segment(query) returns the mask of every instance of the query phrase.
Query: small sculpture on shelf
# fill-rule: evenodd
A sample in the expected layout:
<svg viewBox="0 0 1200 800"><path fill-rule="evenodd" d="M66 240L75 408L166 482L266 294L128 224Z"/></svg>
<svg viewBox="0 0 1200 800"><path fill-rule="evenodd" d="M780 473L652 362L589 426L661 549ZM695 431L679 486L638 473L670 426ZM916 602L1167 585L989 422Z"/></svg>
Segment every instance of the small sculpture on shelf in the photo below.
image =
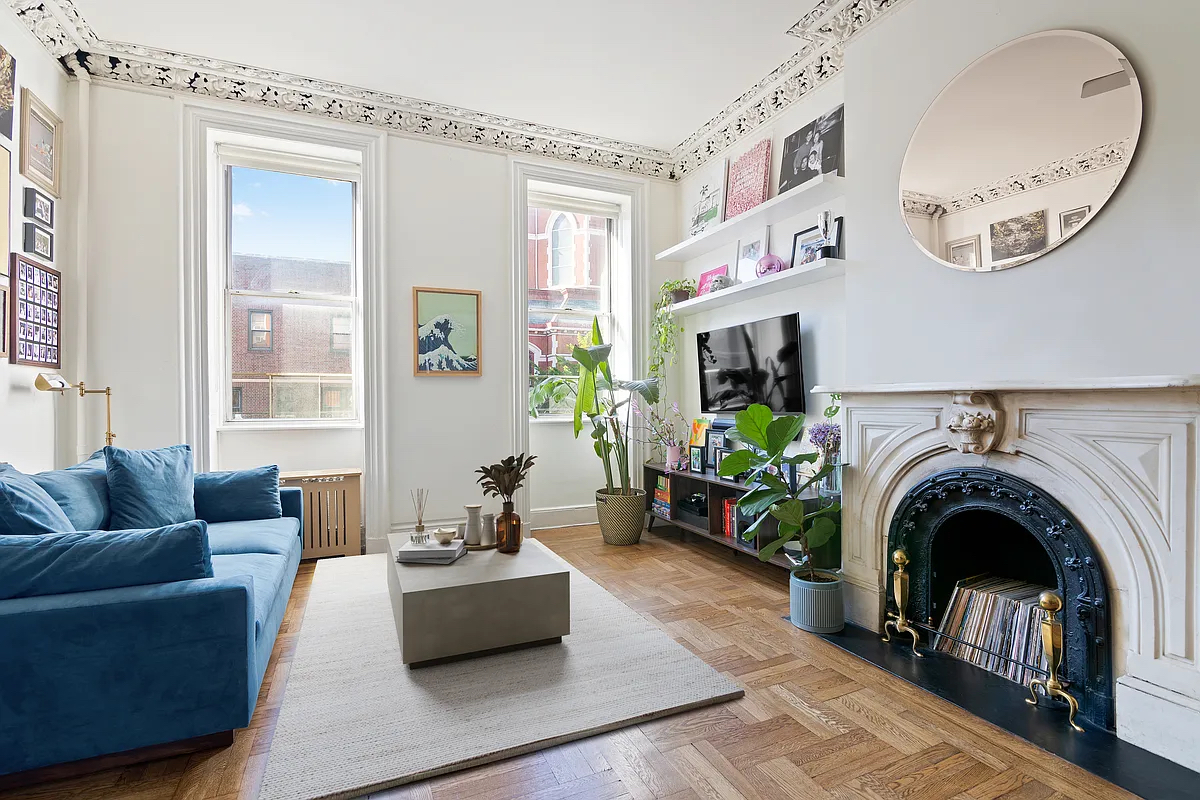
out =
<svg viewBox="0 0 1200 800"><path fill-rule="evenodd" d="M536 458L523 453L518 456L509 456L499 463L488 466L481 466L476 472L481 476L477 482L481 484L485 495L493 497L501 497L503 502L501 515L496 519L496 547L502 553L516 553L520 550L522 533L520 517L514 512L513 495L523 484Z"/></svg>

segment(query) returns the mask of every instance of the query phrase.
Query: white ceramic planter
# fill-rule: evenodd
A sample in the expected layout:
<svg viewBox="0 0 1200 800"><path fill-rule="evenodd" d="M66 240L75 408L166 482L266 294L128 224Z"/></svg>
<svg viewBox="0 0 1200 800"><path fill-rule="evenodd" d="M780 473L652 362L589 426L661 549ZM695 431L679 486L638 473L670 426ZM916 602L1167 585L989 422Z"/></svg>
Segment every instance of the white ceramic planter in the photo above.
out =
<svg viewBox="0 0 1200 800"><path fill-rule="evenodd" d="M839 574L818 569L818 573L836 578L834 581L820 582L811 582L800 577L803 573L792 573L790 580L790 617L792 624L803 630L814 633L835 633L844 629L844 619L843 584Z"/></svg>

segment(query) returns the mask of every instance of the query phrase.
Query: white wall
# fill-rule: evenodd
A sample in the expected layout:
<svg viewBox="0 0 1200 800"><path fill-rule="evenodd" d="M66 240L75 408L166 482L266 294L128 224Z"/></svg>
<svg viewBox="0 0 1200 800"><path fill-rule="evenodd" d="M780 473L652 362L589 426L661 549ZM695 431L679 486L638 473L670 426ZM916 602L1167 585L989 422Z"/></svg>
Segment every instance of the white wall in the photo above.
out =
<svg viewBox="0 0 1200 800"><path fill-rule="evenodd" d="M76 395L63 398L33 390L33 381L41 368L12 365L7 358L0 360L0 450L0 462L9 462L19 469L30 472L55 468L56 404L59 415L74 414L74 404L81 401ZM14 101L13 139L9 141L0 136L0 145L10 151L10 251L20 253L24 221L22 207L24 187L33 184L19 174L21 90L28 87L70 126L73 120L68 112L67 79L62 67L46 52L27 29L9 12L0 15L0 44L15 57L17 91ZM67 243L73 218L72 199L65 191L69 186L69 159L62 162L64 191L55 206L55 261L52 266L63 274L63 308L60 320L65 362L64 369L72 364L72 355L66 345L74 334L69 316L78 300L70 294L72 264ZM9 262L9 253L0 255Z"/></svg>
<svg viewBox="0 0 1200 800"><path fill-rule="evenodd" d="M1200 213L1200 161L1194 157L1194 141L1200 118L1191 80L1200 63L1194 40L1200 8L1167 0L1140 3L1135 14L1124 0L1095 0L1084 9L1069 0L915 0L875 26L847 47L845 77L849 228L866 234L855 239L854 262L846 272L848 383L1065 378L1200 372L1200 316L1194 312L1200 277L1195 270L1194 221ZM1130 59L1142 85L1147 109L1137 152L1122 184L1099 215L1065 245L1024 266L987 274L964 273L941 266L924 256L911 240L897 206L898 181L905 148L921 116L940 91L963 67L993 48L1032 31L1081 28L1111 41Z"/></svg>

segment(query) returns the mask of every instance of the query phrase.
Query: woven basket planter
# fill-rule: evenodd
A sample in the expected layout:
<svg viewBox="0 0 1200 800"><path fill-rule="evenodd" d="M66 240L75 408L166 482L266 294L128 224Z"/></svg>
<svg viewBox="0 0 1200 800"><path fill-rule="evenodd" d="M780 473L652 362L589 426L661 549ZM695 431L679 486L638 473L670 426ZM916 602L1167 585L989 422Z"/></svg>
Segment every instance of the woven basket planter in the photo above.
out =
<svg viewBox="0 0 1200 800"><path fill-rule="evenodd" d="M792 624L803 630L814 633L833 633L841 631L844 626L843 584L839 574L832 572L817 570L819 574L837 578L833 581L821 582L812 582L799 577L800 573L793 572L790 579L790 617Z"/></svg>
<svg viewBox="0 0 1200 800"><path fill-rule="evenodd" d="M604 542L611 545L626 546L638 543L644 526L646 509L645 491L640 489L631 489L629 494L611 494L606 490L597 490L596 495L596 504L598 520Z"/></svg>

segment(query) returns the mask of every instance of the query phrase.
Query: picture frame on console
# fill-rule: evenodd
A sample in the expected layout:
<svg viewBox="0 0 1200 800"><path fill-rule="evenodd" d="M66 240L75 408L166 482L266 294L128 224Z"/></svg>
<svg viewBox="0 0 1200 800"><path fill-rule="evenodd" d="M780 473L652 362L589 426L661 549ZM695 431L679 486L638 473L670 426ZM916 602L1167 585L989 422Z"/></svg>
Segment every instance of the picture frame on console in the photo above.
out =
<svg viewBox="0 0 1200 800"><path fill-rule="evenodd" d="M703 446L691 446L689 452L689 471L696 473L703 473L705 470L705 464L706 460L705 453L706 448Z"/></svg>
<svg viewBox="0 0 1200 800"><path fill-rule="evenodd" d="M814 262L823 257L822 252L823 248L833 247L833 255L828 257L841 258L841 235L843 224L843 217L837 217L833 220L828 239L822 235L819 226L812 226L796 233L793 238L791 264L793 268Z"/></svg>

